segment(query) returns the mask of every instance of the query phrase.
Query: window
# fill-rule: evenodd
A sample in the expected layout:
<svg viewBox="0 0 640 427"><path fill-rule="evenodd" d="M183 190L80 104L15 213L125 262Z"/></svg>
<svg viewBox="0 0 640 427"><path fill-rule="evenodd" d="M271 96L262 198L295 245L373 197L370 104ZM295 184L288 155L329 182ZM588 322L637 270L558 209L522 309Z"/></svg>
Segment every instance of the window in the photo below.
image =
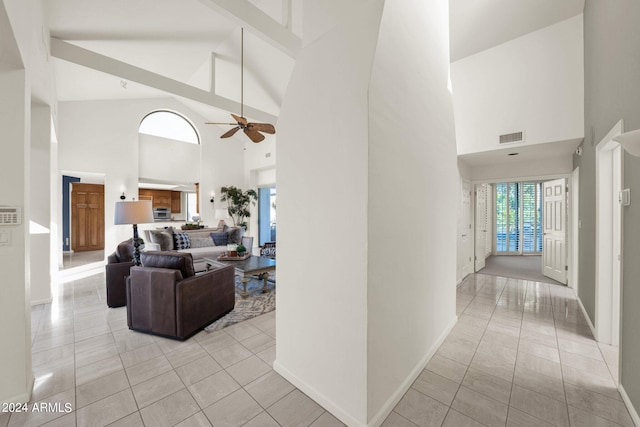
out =
<svg viewBox="0 0 640 427"><path fill-rule="evenodd" d="M276 187L265 187L263 188L259 188L259 243L261 246L266 242L271 242L276 241Z"/></svg>
<svg viewBox="0 0 640 427"><path fill-rule="evenodd" d="M193 125L185 118L179 114L168 111L155 111L144 117L139 128L139 133L186 142L194 144L199 144L199 136Z"/></svg>
<svg viewBox="0 0 640 427"><path fill-rule="evenodd" d="M194 216L198 216L197 196L196 193L186 193L187 199L187 221L192 221Z"/></svg>
<svg viewBox="0 0 640 427"><path fill-rule="evenodd" d="M542 251L542 224L541 220L542 212L542 201L541 182L522 182L517 183L499 183L495 185L495 214L496 222L495 245L497 253L538 253Z"/></svg>

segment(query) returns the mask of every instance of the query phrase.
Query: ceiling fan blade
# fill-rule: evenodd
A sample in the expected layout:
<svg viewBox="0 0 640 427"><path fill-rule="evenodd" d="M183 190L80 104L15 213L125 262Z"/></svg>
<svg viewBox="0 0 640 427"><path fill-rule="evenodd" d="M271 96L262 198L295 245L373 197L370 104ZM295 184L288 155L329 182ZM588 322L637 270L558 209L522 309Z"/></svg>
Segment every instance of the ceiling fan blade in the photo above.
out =
<svg viewBox="0 0 640 427"><path fill-rule="evenodd" d="M231 125L235 126L238 124L236 123L230 123L214 122L205 122L205 124L223 125Z"/></svg>
<svg viewBox="0 0 640 427"><path fill-rule="evenodd" d="M232 136L241 128L238 126L224 133L220 138L227 138Z"/></svg>
<svg viewBox="0 0 640 427"><path fill-rule="evenodd" d="M252 130L271 134L275 134L275 129L273 125L265 123L248 123L248 127Z"/></svg>
<svg viewBox="0 0 640 427"><path fill-rule="evenodd" d="M256 131L246 128L245 127L244 132L254 143L258 143L265 139L264 135L263 135Z"/></svg>
<svg viewBox="0 0 640 427"><path fill-rule="evenodd" d="M231 115L237 122L237 123L241 124L245 126L247 125L247 121L244 117L238 116L232 113Z"/></svg>

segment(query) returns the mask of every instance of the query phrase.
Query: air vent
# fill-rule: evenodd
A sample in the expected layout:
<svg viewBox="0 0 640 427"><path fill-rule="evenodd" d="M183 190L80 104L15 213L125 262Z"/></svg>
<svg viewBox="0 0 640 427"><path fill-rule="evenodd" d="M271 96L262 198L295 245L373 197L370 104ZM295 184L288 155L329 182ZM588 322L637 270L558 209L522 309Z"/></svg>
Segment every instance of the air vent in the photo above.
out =
<svg viewBox="0 0 640 427"><path fill-rule="evenodd" d="M523 132L516 132L514 133L507 134L501 135L499 137L499 143L501 144L517 142L521 142L524 140L524 136Z"/></svg>

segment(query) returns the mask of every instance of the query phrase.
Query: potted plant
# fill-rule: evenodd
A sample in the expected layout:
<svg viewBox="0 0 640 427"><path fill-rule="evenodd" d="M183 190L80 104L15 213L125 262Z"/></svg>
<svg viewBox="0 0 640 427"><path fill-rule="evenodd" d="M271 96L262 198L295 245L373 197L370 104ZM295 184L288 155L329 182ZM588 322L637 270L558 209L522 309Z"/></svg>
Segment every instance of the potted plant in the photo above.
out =
<svg viewBox="0 0 640 427"><path fill-rule="evenodd" d="M251 204L255 206L258 198L257 192L253 189L243 190L234 186L221 187L221 201L226 201L228 205L228 214L232 219L235 226L239 226L246 230L247 226L247 220L251 215L249 208Z"/></svg>
<svg viewBox="0 0 640 427"><path fill-rule="evenodd" d="M236 247L237 254L239 257L243 257L244 256L246 252L246 248L244 245L240 244Z"/></svg>

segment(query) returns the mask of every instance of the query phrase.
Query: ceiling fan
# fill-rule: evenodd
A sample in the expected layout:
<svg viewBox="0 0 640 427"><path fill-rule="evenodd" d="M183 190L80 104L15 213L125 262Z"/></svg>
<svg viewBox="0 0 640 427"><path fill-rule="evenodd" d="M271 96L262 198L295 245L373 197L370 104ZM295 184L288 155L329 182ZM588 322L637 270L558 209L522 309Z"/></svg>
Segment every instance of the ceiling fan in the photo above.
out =
<svg viewBox="0 0 640 427"><path fill-rule="evenodd" d="M255 143L259 143L266 138L261 132L271 134L275 134L275 129L272 124L262 123L250 123L244 116L243 111L244 107L243 98L244 89L243 85L244 81L243 77L244 73L244 28L241 28L241 107L240 116L233 114L231 114L236 123L222 123L206 122L206 124L227 125L231 125L235 127L221 135L221 138L227 138L232 136L239 130L243 130L246 135Z"/></svg>

